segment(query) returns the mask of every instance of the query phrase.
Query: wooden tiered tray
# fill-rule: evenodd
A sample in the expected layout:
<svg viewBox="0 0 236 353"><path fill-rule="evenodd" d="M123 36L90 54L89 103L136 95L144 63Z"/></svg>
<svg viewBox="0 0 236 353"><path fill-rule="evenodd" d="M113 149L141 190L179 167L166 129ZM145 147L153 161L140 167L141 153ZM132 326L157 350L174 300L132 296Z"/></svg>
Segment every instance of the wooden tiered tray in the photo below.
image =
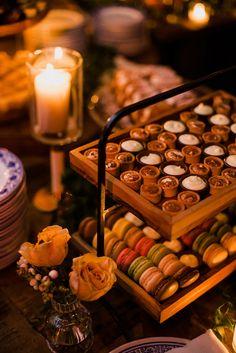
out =
<svg viewBox="0 0 236 353"><path fill-rule="evenodd" d="M190 286L184 289L180 289L171 297L162 303L158 302L141 287L120 270L116 270L117 279L120 286L130 294L138 304L142 307L156 320L161 323L165 321L182 309L205 293L220 282L229 275L236 270L236 256L231 256L220 265L213 269L204 268L205 272L201 270L201 274L198 280ZM97 251L89 245L80 237L78 233L72 234L72 242L75 248L79 250L81 253L94 252Z"/></svg>
<svg viewBox="0 0 236 353"><path fill-rule="evenodd" d="M214 216L222 210L226 208L236 200L236 183L232 184L216 194L204 198L197 204L175 216L170 216L163 212L161 209L142 197L136 192L127 186L118 179L114 177L110 174L106 172L106 188L112 198L120 203L128 206L134 214L159 231L168 239L176 238L184 234L194 228L208 218ZM93 142L75 149L70 152L70 159L71 167L93 184L97 185L97 180L98 166L84 156L84 152L88 149L98 147L98 141ZM163 123L167 120L178 120L179 114L182 111L188 110L194 107L201 102L208 103L216 95L221 95L236 100L233 96L223 91L216 91L197 99L193 102L178 109L173 109L158 116L153 122ZM129 128L111 135L108 141L118 142L129 135ZM142 126L145 124L141 124L137 126Z"/></svg>

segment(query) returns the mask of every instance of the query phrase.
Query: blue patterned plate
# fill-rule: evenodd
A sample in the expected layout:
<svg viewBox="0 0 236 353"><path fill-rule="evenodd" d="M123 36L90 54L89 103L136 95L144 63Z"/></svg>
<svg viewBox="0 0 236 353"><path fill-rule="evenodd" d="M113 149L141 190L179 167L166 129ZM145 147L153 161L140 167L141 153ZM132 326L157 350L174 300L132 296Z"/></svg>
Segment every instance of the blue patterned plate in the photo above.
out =
<svg viewBox="0 0 236 353"><path fill-rule="evenodd" d="M24 175L24 169L22 163L18 157L8 150L4 148L0 148L0 204L6 201L9 197L15 193L22 182Z"/></svg>
<svg viewBox="0 0 236 353"><path fill-rule="evenodd" d="M174 348L177 348L185 346L189 341L189 340L181 338L167 337L149 337L151 338L146 338L133 341L125 344L109 352L112 353L163 353L168 351Z"/></svg>

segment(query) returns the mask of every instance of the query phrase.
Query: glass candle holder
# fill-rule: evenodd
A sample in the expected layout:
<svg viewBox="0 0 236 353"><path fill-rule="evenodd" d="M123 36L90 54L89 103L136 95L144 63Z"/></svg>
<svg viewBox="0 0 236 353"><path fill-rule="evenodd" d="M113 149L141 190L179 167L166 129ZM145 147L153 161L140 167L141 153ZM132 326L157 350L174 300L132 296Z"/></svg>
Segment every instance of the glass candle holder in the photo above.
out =
<svg viewBox="0 0 236 353"><path fill-rule="evenodd" d="M62 146L74 142L82 135L83 125L83 59L80 53L74 50L60 47L51 47L38 50L30 54L27 64L30 77L31 93L30 115L31 125L31 129L33 137L43 143L54 146Z"/></svg>

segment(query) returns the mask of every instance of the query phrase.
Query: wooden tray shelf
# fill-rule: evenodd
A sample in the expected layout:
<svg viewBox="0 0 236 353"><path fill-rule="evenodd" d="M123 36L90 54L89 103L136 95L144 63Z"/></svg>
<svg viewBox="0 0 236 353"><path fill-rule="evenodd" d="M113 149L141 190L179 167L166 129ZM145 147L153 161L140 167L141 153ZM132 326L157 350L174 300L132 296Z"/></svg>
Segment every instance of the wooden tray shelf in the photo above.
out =
<svg viewBox="0 0 236 353"><path fill-rule="evenodd" d="M106 188L112 198L120 203L128 206L136 215L154 228L161 232L167 239L171 239L176 238L186 233L207 219L214 216L222 210L226 208L236 200L236 183L232 184L216 194L208 196L197 204L175 216L170 216L166 214L159 208L141 196L109 173L106 173ZM70 151L70 159L71 167L93 184L97 185L97 165L86 158L83 154L89 148L97 147L98 140ZM168 113L164 113L158 116L153 122L163 123L168 119L177 119L180 112L186 110L190 109L201 102L207 103L216 95L221 95L236 100L233 96L223 91L216 91L197 99L193 102L178 109L171 109ZM111 135L108 141L117 142L129 135L129 128ZM143 126L146 124L140 124L136 126Z"/></svg>
<svg viewBox="0 0 236 353"><path fill-rule="evenodd" d="M212 288L233 272L236 270L236 256L230 256L225 262L213 269L202 271L198 280L190 286L186 288L178 290L172 297L161 303L156 300L141 287L125 274L119 270L116 271L117 278L119 285L127 291L141 307L142 307L156 320L161 323L168 319ZM97 251L89 245L80 237L78 233L72 234L72 245L82 253L93 252Z"/></svg>

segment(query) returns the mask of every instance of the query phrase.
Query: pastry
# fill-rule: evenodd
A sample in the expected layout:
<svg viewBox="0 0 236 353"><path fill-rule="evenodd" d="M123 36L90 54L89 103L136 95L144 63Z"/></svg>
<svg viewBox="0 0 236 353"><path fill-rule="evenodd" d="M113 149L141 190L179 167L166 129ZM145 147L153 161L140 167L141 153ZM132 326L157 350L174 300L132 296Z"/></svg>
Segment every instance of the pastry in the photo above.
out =
<svg viewBox="0 0 236 353"><path fill-rule="evenodd" d="M153 266L153 263L147 257L143 256L139 256L132 262L128 269L128 275L132 278L133 278L136 283L137 281L138 283L139 279L144 271Z"/></svg>
<svg viewBox="0 0 236 353"><path fill-rule="evenodd" d="M223 176L231 183L236 181L236 169L234 168L228 168L224 169L221 173L222 177Z"/></svg>
<svg viewBox="0 0 236 353"><path fill-rule="evenodd" d="M139 127L135 127L137 128L132 128L130 131L130 137L137 140L145 142L147 142L149 138L149 134L146 129Z"/></svg>
<svg viewBox="0 0 236 353"><path fill-rule="evenodd" d="M120 164L118 160L114 159L106 159L105 163L105 167L106 171L115 177L119 177L120 173Z"/></svg>
<svg viewBox="0 0 236 353"><path fill-rule="evenodd" d="M234 154L235 156L236 152L236 143L232 143L227 146L227 147L229 154Z"/></svg>
<svg viewBox="0 0 236 353"><path fill-rule="evenodd" d="M230 224L222 224L217 231L216 235L215 235L217 239L217 241L221 241L220 240L225 233L232 232L232 228Z"/></svg>
<svg viewBox="0 0 236 353"><path fill-rule="evenodd" d="M224 261L225 261L228 256L228 251L219 244L217 243L213 243L207 248L203 255L203 261L211 268L212 268L218 265Z"/></svg>
<svg viewBox="0 0 236 353"><path fill-rule="evenodd" d="M194 163L189 166L189 170L191 174L200 175L198 176L208 177L208 176L210 172L210 168L206 165L203 163Z"/></svg>
<svg viewBox="0 0 236 353"><path fill-rule="evenodd" d="M226 125L213 125L211 128L212 133L217 135L221 137L221 141L225 141L224 142L228 141L229 137L230 129L230 127Z"/></svg>
<svg viewBox="0 0 236 353"><path fill-rule="evenodd" d="M198 226L196 227L187 233L181 236L180 238L184 245L186 245L188 247L192 247L192 245L197 236L203 231L202 226Z"/></svg>
<svg viewBox="0 0 236 353"><path fill-rule="evenodd" d="M116 241L118 242L115 242L108 255L109 256L115 261L116 261L118 257L122 250L123 250L128 247L127 246L125 242L120 240Z"/></svg>
<svg viewBox="0 0 236 353"><path fill-rule="evenodd" d="M146 226L142 229L145 235L150 238L156 240L160 239L161 237L160 233L156 231L156 230L149 226Z"/></svg>
<svg viewBox="0 0 236 353"><path fill-rule="evenodd" d="M161 271L155 266L151 266L153 267L150 267L143 272L139 279L139 283L141 287L143 287L146 291L152 295L154 294L154 291L156 287L165 277L162 271Z"/></svg>
<svg viewBox="0 0 236 353"><path fill-rule="evenodd" d="M162 132L163 131L163 127L159 124L155 123L153 123L146 125L144 128L145 132L149 134L150 139L153 140L157 139L158 134Z"/></svg>
<svg viewBox="0 0 236 353"><path fill-rule="evenodd" d="M180 256L180 261L185 265L192 268L196 268L199 267L199 260L197 256L193 254L184 254Z"/></svg>
<svg viewBox="0 0 236 353"><path fill-rule="evenodd" d="M183 177L180 183L181 187L185 190L194 191L198 193L202 193L205 192L208 186L208 184L205 178L202 177L197 175L192 175L184 177Z"/></svg>
<svg viewBox="0 0 236 353"><path fill-rule="evenodd" d="M115 209L109 209L109 210L105 215L105 224L109 229L113 229L112 228L114 224L119 218L123 217L126 212L126 208L124 207L115 207Z"/></svg>
<svg viewBox="0 0 236 353"><path fill-rule="evenodd" d="M186 266L177 258L175 259L168 259L162 268L163 273L167 276L171 276L175 277L176 273ZM164 257L166 258L164 258L162 259L159 265L159 269L160 268L161 262L165 261L167 259L168 255ZM174 254L169 254L169 255L173 255Z"/></svg>
<svg viewBox="0 0 236 353"><path fill-rule="evenodd" d="M205 165L210 168L210 169L212 176L219 175L220 175L221 171L221 170L223 167L224 163L220 158L213 156L207 156L209 157L205 157L203 162L204 162Z"/></svg>
<svg viewBox="0 0 236 353"><path fill-rule="evenodd" d="M148 151L153 152L157 152L164 153L167 148L167 146L165 142L158 140L153 140L147 143L147 147Z"/></svg>
<svg viewBox="0 0 236 353"><path fill-rule="evenodd" d="M154 166L150 165L151 166L143 166L140 170L139 172L142 178L144 184L156 183L158 178L160 174L160 169Z"/></svg>
<svg viewBox="0 0 236 353"><path fill-rule="evenodd" d="M186 123L190 120L196 120L197 118L197 114L192 111L184 111L180 113L180 119L182 122L188 124Z"/></svg>
<svg viewBox="0 0 236 353"><path fill-rule="evenodd" d="M171 216L174 216L180 212L184 211L185 207L183 203L182 203L178 200L176 200L172 199L174 200L169 200L165 201L162 205L162 211Z"/></svg>
<svg viewBox="0 0 236 353"><path fill-rule="evenodd" d="M213 114L214 110L213 109L210 105L208 105L202 102L200 103L193 109L194 113L196 113L199 117L203 117L204 118L209 116Z"/></svg>
<svg viewBox="0 0 236 353"><path fill-rule="evenodd" d="M234 113L235 118L234 122L235 121L234 123L230 125L230 130L231 134L235 139L236 135L236 113Z"/></svg>
<svg viewBox="0 0 236 353"><path fill-rule="evenodd" d="M140 228L135 226L133 226L125 233L124 240L125 242L129 248L134 249L138 241L143 237L144 237L144 234Z"/></svg>
<svg viewBox="0 0 236 353"><path fill-rule="evenodd" d="M106 145L106 157L107 159L111 159L115 158L116 154L120 152L120 148L119 144L112 142L108 142Z"/></svg>
<svg viewBox="0 0 236 353"><path fill-rule="evenodd" d="M182 147L187 145L194 146L199 145L200 143L200 139L196 135L188 133L186 133L178 136L178 144Z"/></svg>
<svg viewBox="0 0 236 353"><path fill-rule="evenodd" d="M98 148L91 148L87 150L84 153L85 156L91 161L97 164L98 162Z"/></svg>
<svg viewBox="0 0 236 353"><path fill-rule="evenodd" d="M225 160L225 165L228 167L236 168L236 155L230 155L226 157Z"/></svg>
<svg viewBox="0 0 236 353"><path fill-rule="evenodd" d="M123 249L118 256L116 260L117 265L119 269L125 273L127 273L128 269L130 265L138 256L138 254L133 250L127 247L128 248Z"/></svg>
<svg viewBox="0 0 236 353"><path fill-rule="evenodd" d="M192 284L198 279L200 275L199 271L195 268L194 269L188 266L185 266L179 270L174 276L175 279L179 282L179 286L180 288L184 288L191 285Z"/></svg>
<svg viewBox="0 0 236 353"><path fill-rule="evenodd" d="M203 148L203 154L206 156L213 156L221 158L225 156L226 150L224 146L220 144L205 144Z"/></svg>
<svg viewBox="0 0 236 353"><path fill-rule="evenodd" d="M108 239L104 244L104 255L106 256L110 256L112 250L116 243L121 242L123 243L123 241L122 241L116 237L112 237ZM126 243L125 246L123 247L126 247Z"/></svg>
<svg viewBox="0 0 236 353"><path fill-rule="evenodd" d="M97 230L97 220L93 217L85 217L80 223L78 229L79 236L80 236L86 240L87 242L91 243L94 236Z"/></svg>
<svg viewBox="0 0 236 353"><path fill-rule="evenodd" d="M230 123L230 118L223 114L214 114L216 115L212 115L209 119L210 123L214 125L229 125Z"/></svg>
<svg viewBox="0 0 236 353"><path fill-rule="evenodd" d="M122 217L115 222L112 228L112 232L116 234L116 235L120 240L124 240L123 239L128 230L132 227L133 227L133 224L125 219L126 218Z"/></svg>
<svg viewBox="0 0 236 353"><path fill-rule="evenodd" d="M138 162L141 166L147 165L151 165L156 166L160 165L163 160L163 158L162 154L158 153L151 152L147 150L143 151L141 151L136 157L136 158Z"/></svg>
<svg viewBox="0 0 236 353"><path fill-rule="evenodd" d="M169 132L165 131L167 132L163 132L159 134L157 139L166 143L166 144L169 148L173 148L174 150L177 138L177 136L173 133Z"/></svg>
<svg viewBox="0 0 236 353"><path fill-rule="evenodd" d="M173 197L177 195L178 191L179 182L177 178L173 176L162 176L158 181L158 183L161 188L163 192L164 197Z"/></svg>
<svg viewBox="0 0 236 353"><path fill-rule="evenodd" d="M143 221L132 213L128 211L124 216L125 219L132 223L136 226L139 227L143 225Z"/></svg>
<svg viewBox="0 0 236 353"><path fill-rule="evenodd" d="M170 241L164 241L163 244L164 245L168 248L175 253L176 253L180 252L183 248L183 245L179 239L174 239Z"/></svg>
<svg viewBox="0 0 236 353"><path fill-rule="evenodd" d="M144 149L145 145L145 143L136 139L126 138L127 139L123 139L120 143L120 147L122 151L129 152L134 154L138 153Z"/></svg>
<svg viewBox="0 0 236 353"><path fill-rule="evenodd" d="M193 251L197 252L201 255L203 255L203 254L208 247L212 244L216 242L216 240L215 236L211 235L206 232L201 232L194 241L192 247Z"/></svg>
<svg viewBox="0 0 236 353"><path fill-rule="evenodd" d="M232 255L236 253L236 234L232 232L228 232L224 234L220 240L221 243L224 248L228 251L229 255Z"/></svg>
<svg viewBox="0 0 236 353"><path fill-rule="evenodd" d="M106 246L106 243L112 238L118 239L117 238L116 234L109 229L105 227L104 230L104 246ZM92 241L92 245L96 250L97 246L97 233L95 233L95 234Z"/></svg>
<svg viewBox="0 0 236 353"><path fill-rule="evenodd" d="M120 176L120 179L123 183L131 188L136 191L139 191L142 181L141 177L139 173L140 172L138 172L134 170L129 170L122 172Z"/></svg>
<svg viewBox="0 0 236 353"><path fill-rule="evenodd" d="M221 137L220 136L213 133L209 131L202 133L202 138L205 143L219 143L221 141Z"/></svg>
<svg viewBox="0 0 236 353"><path fill-rule="evenodd" d="M165 131L177 134L179 133L183 133L186 129L186 128L185 124L181 121L171 120L169 120L165 122L163 126Z"/></svg>
<svg viewBox="0 0 236 353"><path fill-rule="evenodd" d="M136 244L134 250L141 256L147 256L148 253L151 248L152 247L156 244L155 240L150 238L146 236L143 236Z"/></svg>
<svg viewBox="0 0 236 353"><path fill-rule="evenodd" d="M177 177L177 178L182 176L186 174L188 170L188 168L185 163L174 162L168 161L170 162L166 162L162 163L160 168L163 175L171 175Z"/></svg>
<svg viewBox="0 0 236 353"><path fill-rule="evenodd" d="M176 149L168 149L164 154L166 161L180 162L184 161L184 156L181 151L180 151Z"/></svg>
<svg viewBox="0 0 236 353"><path fill-rule="evenodd" d="M186 123L190 133L199 135L203 135L202 134L204 131L206 124L202 121L194 119L191 119L186 122L188 123Z"/></svg>
<svg viewBox="0 0 236 353"><path fill-rule="evenodd" d="M201 154L202 151L200 147L196 146L184 146L181 150L185 158L185 162L188 164L192 164L200 162L200 158Z"/></svg>
<svg viewBox="0 0 236 353"><path fill-rule="evenodd" d="M188 208L196 204L200 201L200 197L199 194L193 191L182 191L177 195L177 199L187 208Z"/></svg>
<svg viewBox="0 0 236 353"><path fill-rule="evenodd" d="M120 171L123 172L127 170L133 169L135 164L135 158L133 154L129 152L119 152L115 157L115 158L120 164Z"/></svg>
<svg viewBox="0 0 236 353"><path fill-rule="evenodd" d="M162 189L158 184L154 183L145 183L147 184L142 184L140 188L140 195L154 204L157 204L161 199Z"/></svg>
<svg viewBox="0 0 236 353"><path fill-rule="evenodd" d="M178 290L179 286L178 282L174 279L171 277L165 277L161 282L157 284L155 289L153 295L157 301L163 301L169 298L170 297Z"/></svg>
<svg viewBox="0 0 236 353"><path fill-rule="evenodd" d="M223 176L219 175L214 176L210 177L208 181L210 189L210 194L214 194L220 191L229 185L229 183L228 179Z"/></svg>
<svg viewBox="0 0 236 353"><path fill-rule="evenodd" d="M165 275L165 270L167 266L171 263L172 263L179 259L178 258L172 251L171 253L169 253L161 259L161 260L158 265L158 267ZM169 275L171 275L170 273Z"/></svg>
<svg viewBox="0 0 236 353"><path fill-rule="evenodd" d="M155 244L149 251L147 255L148 258L157 266L158 266L161 259L165 257L166 255L171 253L171 250L169 249L165 246L161 244Z"/></svg>
<svg viewBox="0 0 236 353"><path fill-rule="evenodd" d="M217 95L213 97L213 106L216 112L220 114L224 114L228 116L230 114L231 108L231 102L230 98L223 97L222 95Z"/></svg>

